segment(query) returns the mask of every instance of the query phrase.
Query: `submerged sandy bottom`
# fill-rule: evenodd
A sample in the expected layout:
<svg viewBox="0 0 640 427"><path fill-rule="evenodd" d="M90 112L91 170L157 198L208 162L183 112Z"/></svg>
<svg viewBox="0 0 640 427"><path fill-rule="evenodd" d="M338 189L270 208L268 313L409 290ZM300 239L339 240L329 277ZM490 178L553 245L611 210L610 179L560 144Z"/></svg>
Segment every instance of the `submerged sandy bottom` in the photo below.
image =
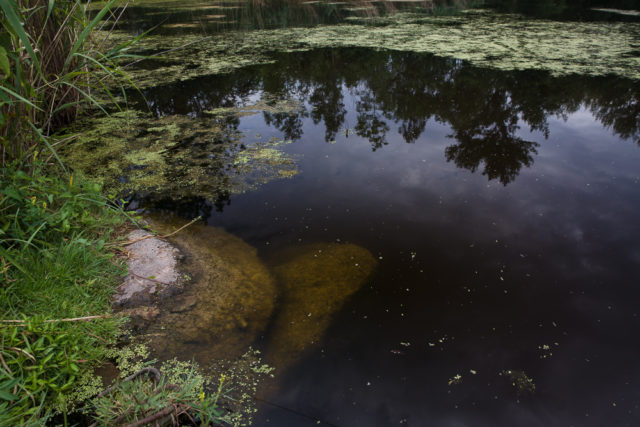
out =
<svg viewBox="0 0 640 427"><path fill-rule="evenodd" d="M257 256L257 250L242 240L219 228L194 224L170 239L180 250L184 256L182 263L188 281L181 293L161 303L160 314L145 331L155 355L162 359L177 358L194 360L207 367L217 360L234 360L246 353L255 341L264 336L266 347L263 357L280 374L321 343L334 314L342 308L346 300L360 288L372 274L377 262L368 250L352 243L315 243L285 251L284 260L271 270ZM154 221L154 225L160 233L171 231L180 225L176 220L161 222Z"/></svg>

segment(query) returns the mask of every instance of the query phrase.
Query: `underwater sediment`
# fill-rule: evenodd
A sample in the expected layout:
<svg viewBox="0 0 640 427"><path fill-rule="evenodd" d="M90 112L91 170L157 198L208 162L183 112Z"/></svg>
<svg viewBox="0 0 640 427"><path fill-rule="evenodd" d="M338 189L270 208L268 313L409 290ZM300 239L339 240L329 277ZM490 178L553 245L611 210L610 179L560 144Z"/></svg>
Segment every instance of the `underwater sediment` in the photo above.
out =
<svg viewBox="0 0 640 427"><path fill-rule="evenodd" d="M319 243L299 250L297 255L274 268L274 272L280 286L281 299L279 303L279 309L271 327L265 356L268 362L281 369L289 366L304 355L306 351L319 344L325 331L331 324L332 316L342 308L348 297L358 291L375 269L377 262L368 250L355 244Z"/></svg>
<svg viewBox="0 0 640 427"><path fill-rule="evenodd" d="M169 358L178 355L187 355L205 366L215 359L234 359L244 354L259 334L265 330L274 309L276 290L274 278L258 257L255 249L240 239L218 228L194 224L170 239L184 254L183 269L191 277L183 292L161 305L161 313L146 332L151 339L151 347L160 358ZM160 231L173 229L170 221L155 225Z"/></svg>

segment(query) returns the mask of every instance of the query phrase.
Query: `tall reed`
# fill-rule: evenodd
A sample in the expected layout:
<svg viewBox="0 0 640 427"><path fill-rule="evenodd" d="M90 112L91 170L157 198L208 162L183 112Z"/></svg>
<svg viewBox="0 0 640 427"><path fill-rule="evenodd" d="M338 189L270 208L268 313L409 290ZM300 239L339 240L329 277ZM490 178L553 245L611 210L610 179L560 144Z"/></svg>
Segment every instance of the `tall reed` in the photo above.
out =
<svg viewBox="0 0 640 427"><path fill-rule="evenodd" d="M112 11L118 0L110 0L92 16L90 12L90 3L77 0L0 0L1 31L0 36L0 167L18 163L28 168L36 151L48 151L55 156L53 144L48 137L58 129L72 122L83 108L89 104L102 109L96 99L96 95L112 97L107 80L126 76L117 65L120 60L131 55L127 54L127 49L135 40L106 49L107 38L119 17ZM107 34L99 38L95 36L97 29L107 30L100 33Z"/></svg>

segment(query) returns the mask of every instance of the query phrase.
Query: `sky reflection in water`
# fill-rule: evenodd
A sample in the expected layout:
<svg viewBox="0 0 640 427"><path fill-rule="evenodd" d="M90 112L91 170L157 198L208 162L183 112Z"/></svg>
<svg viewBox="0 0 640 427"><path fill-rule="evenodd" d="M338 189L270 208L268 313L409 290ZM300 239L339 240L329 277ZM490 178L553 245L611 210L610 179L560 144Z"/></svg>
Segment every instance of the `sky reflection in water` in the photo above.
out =
<svg viewBox="0 0 640 427"><path fill-rule="evenodd" d="M303 99L304 112L292 114L261 114L229 120L228 125L244 131L247 143L275 137L295 140L285 150L296 156L302 173L294 178L272 182L254 192L222 197L216 206L200 199L178 206L159 201L158 209L177 210L187 217L202 213L211 225L221 226L258 248L260 256L275 265L282 250L315 241L349 241L368 248L379 260L379 270L335 318L320 347L283 375L283 388L273 401L312 418L265 405L256 425L315 425L315 418L340 426L437 425L636 425L640 419L638 285L640 222L636 221L640 200L640 110L638 82L612 78L553 78L542 72L502 72L472 67L462 62L422 55L351 49L279 55L274 65L248 68L227 76L208 77L149 90L144 95L158 115L187 114L196 117L208 109L251 103L262 97ZM523 370L537 385L534 395L518 394L501 372L506 369ZM447 384L456 375L462 375L461 384Z"/></svg>

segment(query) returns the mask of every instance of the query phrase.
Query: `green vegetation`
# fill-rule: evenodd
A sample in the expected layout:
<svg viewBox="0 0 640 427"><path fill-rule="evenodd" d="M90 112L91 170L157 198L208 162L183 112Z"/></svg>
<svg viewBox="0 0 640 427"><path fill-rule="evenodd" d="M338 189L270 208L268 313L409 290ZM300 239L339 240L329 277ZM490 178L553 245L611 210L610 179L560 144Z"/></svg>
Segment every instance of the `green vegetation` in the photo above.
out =
<svg viewBox="0 0 640 427"><path fill-rule="evenodd" d="M0 318L20 321L0 324L2 367L0 371L0 425L15 425L47 416L56 412L66 413L73 410L80 400L89 396L78 393L78 385L92 375L92 371L104 358L120 333L121 319L109 316L111 295L123 270L113 260L114 254L105 251L105 246L113 237L115 229L125 223L126 215L100 194L100 187L81 177L72 176L66 181L58 174L46 174L36 162L30 174L7 166L0 177L1 199L0 261L3 275L0 291ZM63 322L57 320L87 316L105 316L88 322L79 321Z"/></svg>
<svg viewBox="0 0 640 427"><path fill-rule="evenodd" d="M241 108L221 108L216 111L207 111L204 116L192 119L184 116L174 115L157 118L132 110L115 113L108 117L94 118L78 125L76 129L82 135L76 143L61 150L61 157L75 168L93 176L104 184L107 191L119 194L131 191L151 197L168 197L175 201L199 197L214 199L221 194L244 193L273 180L293 177L299 172L294 158L281 150L286 141L276 139L249 143L237 129L238 117L262 112L294 116L298 112L290 102L262 102Z"/></svg>
<svg viewBox="0 0 640 427"><path fill-rule="evenodd" d="M116 62L123 54L123 45L102 53L99 49L101 42L91 39L90 33L108 13L114 0L90 20L81 2L41 2L24 0L1 2L0 66L2 71L0 97L0 260L2 279L0 305L0 356L0 425L40 424L55 413L67 414L101 385L99 379L93 377L93 370L106 356L108 348L116 342L122 320L109 316L111 294L123 270L104 247L126 220L126 214L102 195L100 187L81 176L71 174L60 161L54 147L59 141L49 136L52 132L72 122L84 107L97 105L93 92L104 89L104 80L119 73ZM99 316L91 321L60 321L88 316Z"/></svg>
<svg viewBox="0 0 640 427"><path fill-rule="evenodd" d="M0 91L0 165L18 164L25 170L32 161L34 151L47 149L55 156L52 146L57 143L48 138L52 133L75 120L82 109L90 106L101 108L95 97L96 92L104 96L112 97L107 87L108 80L124 76L118 66L118 61L129 56L126 51L131 41L103 49L109 35L101 39L93 39L94 30L99 24L104 28L105 22L101 22L110 11L116 0L110 0L91 20L84 5L79 1L56 2L52 1L45 3L34 0L13 0L1 2L2 20L2 31L0 39L0 68L2 72Z"/></svg>
<svg viewBox="0 0 640 427"><path fill-rule="evenodd" d="M219 424L231 421L217 403L222 396L226 385L224 375L220 378L217 385L210 384L210 380L201 375L194 364L174 360L162 364L159 370L154 368L143 368L102 393L92 403L96 425L108 426L125 424L139 426L155 422L162 422L164 418L174 415L187 415L191 412L195 412L201 425ZM209 394L207 389L214 389Z"/></svg>
<svg viewBox="0 0 640 427"><path fill-rule="evenodd" d="M93 414L94 426L131 425L140 426L155 422L160 425L173 424L172 420L182 420L198 425L250 425L254 414L257 410L254 397L260 384L264 378L272 377L273 368L262 363L259 351L250 349L235 360L218 360L206 368L200 366L194 362L187 362L171 359L161 364L157 369L149 366L155 362L149 359L149 350L145 345L135 344L120 349L117 359L122 377L128 376L100 393L84 410Z"/></svg>
<svg viewBox="0 0 640 427"><path fill-rule="evenodd" d="M101 186L78 172L69 171L56 152L61 143L71 144L75 136L60 138L51 135L72 123L84 111L102 109L97 97L114 99L107 85L109 80L126 78L118 66L118 61L127 56L128 42L105 49L106 40L93 37L95 27L109 27L114 0L108 2L90 18L81 1L49 2L11 0L0 2L1 31L0 36L0 303L0 425L43 425L50 422L69 424L68 415L82 409L99 423L110 423L107 413L112 414L121 402L118 397L147 389L143 386L131 388L136 382L123 381L116 386L117 391L100 397L89 406L83 406L104 388L103 381L94 371L107 360L115 358L125 319L111 313L111 296L125 269L115 255L114 244L129 221L129 215L111 199L103 196ZM180 376L175 365L162 368L164 376L160 378L166 400L187 405L182 408L197 415L205 423L221 418L222 414L211 394L207 397L203 377L190 365L187 376ZM140 400L121 420L136 421L158 408L144 406L157 395L151 394L146 403ZM178 409L163 407L167 414L179 416ZM118 367L125 373L126 363ZM197 384L200 397L193 391Z"/></svg>

